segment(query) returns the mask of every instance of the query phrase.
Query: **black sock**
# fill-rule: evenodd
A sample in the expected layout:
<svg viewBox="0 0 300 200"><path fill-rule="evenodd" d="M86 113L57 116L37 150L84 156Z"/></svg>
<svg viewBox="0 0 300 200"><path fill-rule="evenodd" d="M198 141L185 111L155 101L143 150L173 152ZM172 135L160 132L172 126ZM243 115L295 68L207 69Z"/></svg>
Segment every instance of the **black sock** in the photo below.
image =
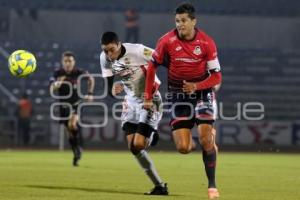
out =
<svg viewBox="0 0 300 200"><path fill-rule="evenodd" d="M78 143L80 147L83 147L84 144L82 143L84 142L81 130L81 129L78 125L77 135L78 133Z"/></svg>
<svg viewBox="0 0 300 200"><path fill-rule="evenodd" d="M80 143L79 145L79 139L77 130L73 130L72 132L72 136L70 136L69 141L70 144L74 155L75 157L78 156L78 152L80 151L79 147Z"/></svg>
<svg viewBox="0 0 300 200"><path fill-rule="evenodd" d="M76 155L76 151L77 147L76 143L76 139L72 137L69 138L69 142L71 146L71 150L72 149L74 155Z"/></svg>
<svg viewBox="0 0 300 200"><path fill-rule="evenodd" d="M208 179L208 188L216 188L215 178L216 160L216 151L214 150L210 152L205 152L207 151L203 150L203 160L205 167L206 174Z"/></svg>

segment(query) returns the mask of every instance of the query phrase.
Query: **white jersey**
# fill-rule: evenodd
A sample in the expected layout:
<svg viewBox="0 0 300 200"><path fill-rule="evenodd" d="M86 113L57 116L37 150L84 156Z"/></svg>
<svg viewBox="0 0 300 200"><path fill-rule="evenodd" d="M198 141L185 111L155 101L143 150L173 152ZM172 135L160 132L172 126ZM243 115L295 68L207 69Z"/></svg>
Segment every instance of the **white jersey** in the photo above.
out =
<svg viewBox="0 0 300 200"><path fill-rule="evenodd" d="M100 64L102 72L102 77L108 77L115 76L115 78L120 80L123 83L125 92L128 97L133 97L141 99L143 97L145 86L145 75L148 64L152 57L152 53L154 50L141 44L122 43L126 50L124 55L119 59L114 61L110 61L106 56L103 51L100 55ZM155 83L157 86L161 84L159 80L156 76L155 79Z"/></svg>

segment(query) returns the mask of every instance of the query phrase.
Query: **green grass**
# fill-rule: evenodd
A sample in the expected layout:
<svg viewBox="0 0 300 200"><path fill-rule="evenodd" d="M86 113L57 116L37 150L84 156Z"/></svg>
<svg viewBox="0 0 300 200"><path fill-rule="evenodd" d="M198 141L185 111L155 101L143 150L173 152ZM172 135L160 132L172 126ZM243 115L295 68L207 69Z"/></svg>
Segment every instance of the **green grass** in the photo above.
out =
<svg viewBox="0 0 300 200"><path fill-rule="evenodd" d="M110 152L104 151L86 152L79 168L71 167L71 152L27 151L0 151L0 199L7 200L45 200L52 199L71 200L154 200L158 199L173 200L197 200L206 199L207 184L200 153L193 153L189 155L180 155L176 153L156 152L150 152L163 179L168 182L171 196L165 197L148 197L141 194L149 190L152 186L131 155L126 152ZM295 200L300 199L300 156L284 154L240 154L220 153L218 163L217 180L222 200Z"/></svg>

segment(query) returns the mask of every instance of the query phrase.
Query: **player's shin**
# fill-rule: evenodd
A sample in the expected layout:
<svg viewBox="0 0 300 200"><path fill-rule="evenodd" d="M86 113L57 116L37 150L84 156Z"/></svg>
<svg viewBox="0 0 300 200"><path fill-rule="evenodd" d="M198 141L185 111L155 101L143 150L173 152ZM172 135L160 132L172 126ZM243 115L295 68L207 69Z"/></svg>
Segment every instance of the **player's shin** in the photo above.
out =
<svg viewBox="0 0 300 200"><path fill-rule="evenodd" d="M69 132L69 142L71 146L74 156L74 159L79 160L81 157L81 153L80 140L79 136L78 129L76 130L69 130L70 134Z"/></svg>
<svg viewBox="0 0 300 200"><path fill-rule="evenodd" d="M211 151L206 151L205 149L201 149L203 150L203 160L205 167L206 174L208 179L208 188L216 188L215 177L216 166L216 162L217 154L215 150Z"/></svg>
<svg viewBox="0 0 300 200"><path fill-rule="evenodd" d="M208 188L216 188L215 176L216 166L217 154L217 150L215 142L215 137L216 133L214 128L210 125L203 124L198 128L200 128L201 136L202 151L203 153L203 160L205 167L206 174L208 179Z"/></svg>
<svg viewBox="0 0 300 200"><path fill-rule="evenodd" d="M148 154L146 150L143 150L137 151L133 149L131 149L131 150L135 157L137 161L142 168L145 172L146 174L155 186L164 186L164 184L159 175L154 165L152 160Z"/></svg>

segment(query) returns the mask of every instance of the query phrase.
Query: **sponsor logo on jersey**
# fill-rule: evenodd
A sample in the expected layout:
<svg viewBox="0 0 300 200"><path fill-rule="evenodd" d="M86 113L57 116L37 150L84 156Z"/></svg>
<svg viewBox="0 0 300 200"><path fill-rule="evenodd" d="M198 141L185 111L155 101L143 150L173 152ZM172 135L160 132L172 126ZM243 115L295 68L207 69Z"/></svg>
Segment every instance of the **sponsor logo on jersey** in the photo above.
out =
<svg viewBox="0 0 300 200"><path fill-rule="evenodd" d="M177 46L175 50L178 51L179 51L183 48L181 46Z"/></svg>
<svg viewBox="0 0 300 200"><path fill-rule="evenodd" d="M194 63L199 62L203 59L198 59L184 58L177 58L174 60L179 61L180 61L188 63Z"/></svg>
<svg viewBox="0 0 300 200"><path fill-rule="evenodd" d="M195 55L200 55L201 54L201 50L200 46L196 46L193 52Z"/></svg>

